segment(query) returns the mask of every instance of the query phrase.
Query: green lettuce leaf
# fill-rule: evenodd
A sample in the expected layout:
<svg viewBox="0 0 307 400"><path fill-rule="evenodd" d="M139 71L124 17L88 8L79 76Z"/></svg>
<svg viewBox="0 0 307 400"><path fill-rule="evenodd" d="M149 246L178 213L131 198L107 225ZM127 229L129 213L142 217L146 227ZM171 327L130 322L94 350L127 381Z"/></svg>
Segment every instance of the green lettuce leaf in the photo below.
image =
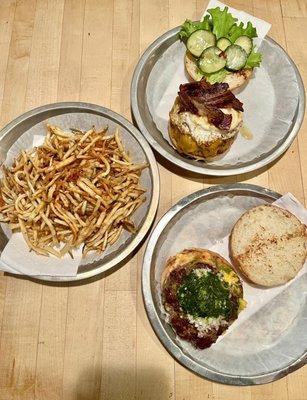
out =
<svg viewBox="0 0 307 400"><path fill-rule="evenodd" d="M185 41L194 31L201 29L208 30L212 31L212 28L209 15L206 15L202 21L200 21L194 22L188 19L182 25L179 34L180 39Z"/></svg>
<svg viewBox="0 0 307 400"><path fill-rule="evenodd" d="M257 37L257 31L250 21L248 22L245 27L243 22L237 23L238 19L232 16L227 6L222 10L218 7L208 10L208 15L205 16L202 21L198 21L194 22L188 19L184 23L181 27L179 34L180 39L185 42L191 34L197 30L202 29L212 31L215 35L217 40L222 37L226 37L233 43L241 36L245 35L252 39ZM248 58L246 63L245 68L252 68L260 66L262 55L253 49ZM208 82L212 84L217 82L221 82L229 72L225 68L215 73L205 75Z"/></svg>
<svg viewBox="0 0 307 400"><path fill-rule="evenodd" d="M224 68L216 72L209 74L203 74L208 82L211 84L218 83L222 82L226 76L226 75L230 73Z"/></svg>
<svg viewBox="0 0 307 400"><path fill-rule="evenodd" d="M213 32L216 36L217 40L222 37L227 37L229 32L233 25L237 22L237 18L234 18L228 11L228 7L226 7L222 10L218 7L217 7L213 9L209 9L208 12L211 16L212 18Z"/></svg>
<svg viewBox="0 0 307 400"><path fill-rule="evenodd" d="M229 40L233 43L241 36L245 35L252 39L252 38L257 37L257 33L256 29L249 21L244 29L244 24L241 22L239 25L235 24L232 26L229 32L228 36Z"/></svg>
<svg viewBox="0 0 307 400"><path fill-rule="evenodd" d="M245 68L251 69L255 67L259 67L262 60L262 54L258 52L255 52L253 47L253 49L249 55L245 65Z"/></svg>

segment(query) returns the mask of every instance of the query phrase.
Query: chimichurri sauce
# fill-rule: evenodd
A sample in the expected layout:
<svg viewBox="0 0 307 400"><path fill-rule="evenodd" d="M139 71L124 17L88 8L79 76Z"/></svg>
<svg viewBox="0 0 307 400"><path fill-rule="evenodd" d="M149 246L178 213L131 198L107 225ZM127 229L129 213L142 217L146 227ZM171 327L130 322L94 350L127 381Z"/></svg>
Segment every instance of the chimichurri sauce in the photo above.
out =
<svg viewBox="0 0 307 400"><path fill-rule="evenodd" d="M210 317L229 316L231 312L232 304L229 297L229 289L227 284L221 281L217 275L209 271L199 276L193 271L184 278L183 283L179 286L177 294L178 294L178 300L181 307L184 312L196 317Z"/></svg>

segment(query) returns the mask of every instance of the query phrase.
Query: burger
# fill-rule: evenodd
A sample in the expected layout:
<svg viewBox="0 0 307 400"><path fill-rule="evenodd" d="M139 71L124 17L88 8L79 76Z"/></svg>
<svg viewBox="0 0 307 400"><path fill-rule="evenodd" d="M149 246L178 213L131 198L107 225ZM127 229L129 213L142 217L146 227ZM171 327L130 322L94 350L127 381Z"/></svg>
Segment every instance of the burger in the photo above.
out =
<svg viewBox="0 0 307 400"><path fill-rule="evenodd" d="M257 35L257 31L251 22L247 22L246 26L230 13L228 7L221 8L218 7L208 10L206 15L199 21L186 20L182 25L179 34L180 39L186 44L185 64L186 70L191 79L195 81L205 80L209 83L228 83L230 90L236 89L246 83L251 77L255 68L260 66L262 59L262 55L256 49L253 40Z"/></svg>
<svg viewBox="0 0 307 400"><path fill-rule="evenodd" d="M178 95L170 112L169 133L172 142L179 153L200 160L211 160L224 154L231 146L243 122L243 105L234 95L230 90L227 83L216 83L212 85L202 79L201 81L188 83L180 85Z"/></svg>
<svg viewBox="0 0 307 400"><path fill-rule="evenodd" d="M180 338L190 342L194 347L203 349L211 346L218 338L237 318L239 313L245 306L241 281L229 263L221 256L213 252L203 249L194 248L184 250L169 259L162 275L162 299L164 307L169 316L169 322L176 333Z"/></svg>

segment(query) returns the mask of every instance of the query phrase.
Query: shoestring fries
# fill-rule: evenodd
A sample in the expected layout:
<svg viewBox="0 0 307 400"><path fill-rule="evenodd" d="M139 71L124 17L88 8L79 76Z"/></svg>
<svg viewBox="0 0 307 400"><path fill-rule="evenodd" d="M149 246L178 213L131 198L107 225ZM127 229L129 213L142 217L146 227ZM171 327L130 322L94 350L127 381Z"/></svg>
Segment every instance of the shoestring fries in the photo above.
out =
<svg viewBox="0 0 307 400"><path fill-rule="evenodd" d="M134 164L129 155L125 150L117 129L113 135L109 133L108 128L97 132L94 127L85 133L76 129L66 133L57 126L47 125L47 134L43 145L21 153L10 168L3 166L3 176L0 182L0 222L8 223L12 230L21 232L30 249L39 254L47 256L51 254L60 257L83 245L83 256L91 251L102 252L117 241L124 230L135 232L136 228L130 216L145 200L145 189L141 187L139 181L142 170L149 166L145 164Z"/></svg>

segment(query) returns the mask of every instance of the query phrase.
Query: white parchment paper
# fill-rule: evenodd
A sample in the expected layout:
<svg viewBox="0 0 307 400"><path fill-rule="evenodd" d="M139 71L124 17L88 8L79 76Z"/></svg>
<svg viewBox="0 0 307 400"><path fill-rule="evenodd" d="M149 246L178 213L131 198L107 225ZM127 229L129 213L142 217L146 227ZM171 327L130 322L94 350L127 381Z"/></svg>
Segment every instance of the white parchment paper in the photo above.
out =
<svg viewBox="0 0 307 400"><path fill-rule="evenodd" d="M178 344L184 353L200 363L230 374L253 374L264 373L287 365L298 358L306 347L307 310L306 306L307 284L307 267L306 263L294 279L282 286L271 288L264 288L252 285L245 281L242 276L244 297L247 302L247 307L239 314L238 318L210 349L198 350L187 342L179 339L172 330L168 332ZM156 245L160 247L156 257L155 277L157 301L160 313L160 317L167 325L168 317L164 310L161 300L161 289L160 284L161 274L168 258L186 248L196 247L207 248L220 254L229 261L228 243L229 235L234 224L245 211L264 202L261 198L246 196L230 196L226 195L192 205L184 210L171 225L161 242ZM275 204L290 211L298 217L303 223L307 223L307 210L289 193L278 200Z"/></svg>
<svg viewBox="0 0 307 400"><path fill-rule="evenodd" d="M227 6L231 14L238 19L237 23L243 22L245 26L250 21L257 30L258 38L253 38L253 42L258 48L261 44L263 39L267 34L271 28L271 24L265 21L247 13L229 6L228 5L217 0L210 0L204 13L201 19L207 14L207 10L218 7L223 10Z"/></svg>
<svg viewBox="0 0 307 400"><path fill-rule="evenodd" d="M82 258L82 249L81 247L73 251L73 260L68 254L60 259L51 255L48 257L38 255L34 252L30 252L23 238L21 233L12 233L6 224L1 224L0 245L0 270L6 271L16 274L22 274L30 276L76 276L78 270L83 269L87 270L91 268L91 264L100 261L106 257L109 259L124 247L133 239L133 235L124 231L118 241L113 245L107 248L104 253L93 252ZM57 125L68 132L71 128L75 128L85 131L89 129L94 125L98 129L108 125L112 133L118 125L113 121L101 116L88 113L68 113L49 118L48 121L43 121L37 124L32 127L19 137L17 141L12 144L8 151L4 164L10 166L21 150L28 150L43 143L46 132L46 123ZM145 203L131 216L137 227L140 226L147 213L152 189L150 171L146 168L142 173L140 180L142 186L147 189ZM134 139L130 133L119 126L122 140L125 147L131 155L134 162L139 163L147 162L146 156L136 139Z"/></svg>
<svg viewBox="0 0 307 400"><path fill-rule="evenodd" d="M249 140L239 134L230 150L222 158L209 162L213 166L234 166L238 167L245 163L255 162L261 157L268 154L283 141L289 132L294 121L298 104L298 86L296 74L290 61L279 47L264 39L271 25L242 11L231 9L232 14L238 17L239 21L250 21L257 27L258 37L256 42L260 47L259 51L264 55L261 67L255 69L253 77L236 95L244 104L244 124L254 136ZM169 113L174 103L180 85L189 81L184 65L184 59L186 48L184 44L178 40L166 50L153 67L149 76L146 91L147 103L154 122L166 141L173 147L168 134ZM224 7L223 3L214 1L209 3L208 8L213 8L218 5Z"/></svg>
<svg viewBox="0 0 307 400"><path fill-rule="evenodd" d="M8 242L0 255L0 259L3 263L0 264L0 269L6 272L22 275L25 274L29 276L76 276L82 257L82 247L72 251L73 258L68 254L61 258L50 255L49 257L44 257L33 252L30 252L28 246L20 232L12 233L6 224L1 224L2 229L9 238ZM27 150L42 145L46 135L33 135L30 133L26 133L11 147L6 157L5 164L10 166L21 150Z"/></svg>
<svg viewBox="0 0 307 400"><path fill-rule="evenodd" d="M30 276L76 276L77 272L82 256L82 248L72 251L73 258L66 254L63 258L57 258L53 256L44 257L33 252L29 252L29 248L21 233L17 232L12 235L2 253L0 259L8 265L6 268L1 262L1 270L17 274L22 274Z"/></svg>

